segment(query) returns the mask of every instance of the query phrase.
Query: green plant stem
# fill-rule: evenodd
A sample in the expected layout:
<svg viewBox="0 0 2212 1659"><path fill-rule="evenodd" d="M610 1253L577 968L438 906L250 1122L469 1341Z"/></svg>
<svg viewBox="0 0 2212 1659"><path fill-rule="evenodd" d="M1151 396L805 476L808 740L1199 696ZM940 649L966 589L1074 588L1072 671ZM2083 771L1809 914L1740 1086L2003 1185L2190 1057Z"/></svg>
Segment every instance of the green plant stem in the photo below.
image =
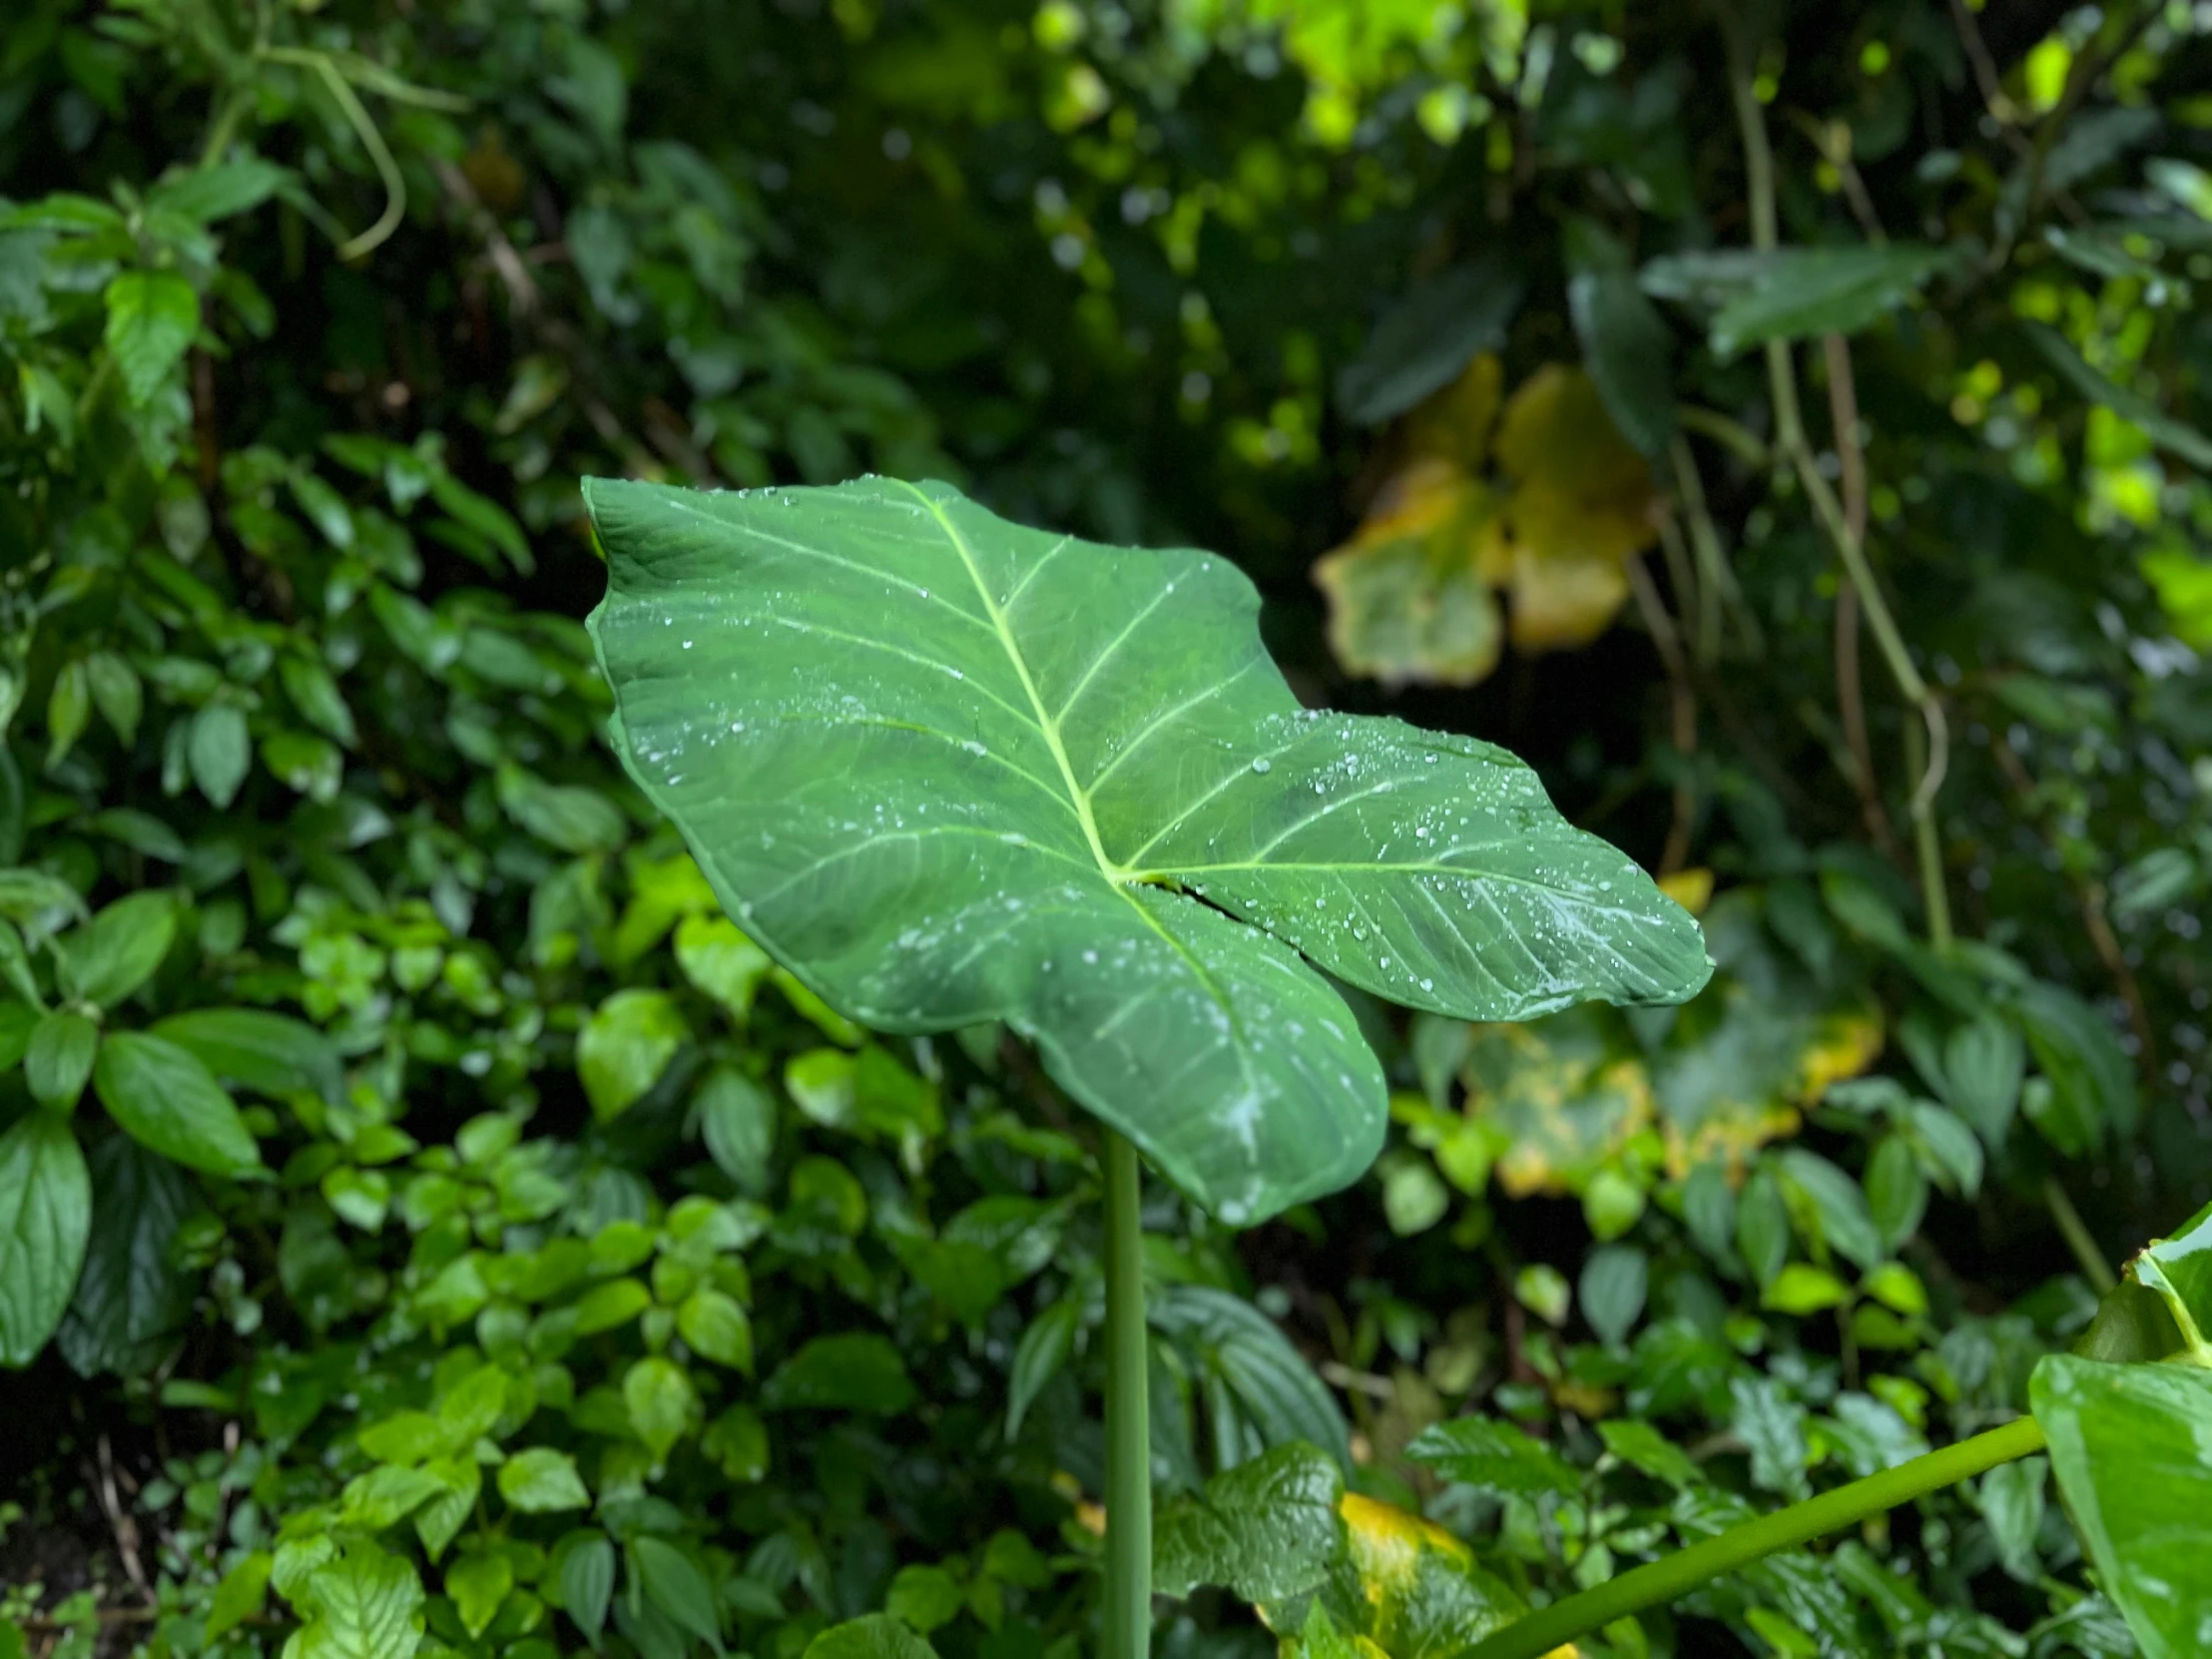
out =
<svg viewBox="0 0 2212 1659"><path fill-rule="evenodd" d="M2119 1280L2060 1182L2054 1176L2046 1178L2043 1188L2047 1209L2092 1289L2101 1297L2116 1289Z"/></svg>
<svg viewBox="0 0 2212 1659"><path fill-rule="evenodd" d="M1840 557L1895 683L1921 715L1926 731L1909 734L1917 783L1910 803L1930 940L1940 951L1951 943L1951 928L1935 814L1935 800L1947 769L1948 729L1938 700L1919 672L1867 558L1863 538L1853 530L1837 494L1819 468L1804 430L1792 354L1787 341L1776 339L1764 346L1776 426L1775 450L1788 459ZM1749 48L1737 18L1724 8L1722 16L1730 69L1731 91L1744 152L1753 244L1763 252L1777 248L1779 234L1772 152L1753 80Z"/></svg>
<svg viewBox="0 0 2212 1659"><path fill-rule="evenodd" d="M1103 1617L1103 1659L1147 1659L1151 1624L1151 1503L1147 1334L1144 1302L1141 1168L1136 1150L1125 1138L1110 1130L1104 1132L1106 1248L1105 1277L1107 1364L1106 1402L1106 1554Z"/></svg>
<svg viewBox="0 0 2212 1659"><path fill-rule="evenodd" d="M2044 1434L2032 1417L2025 1417L1741 1525L1533 1613L1469 1649L1464 1659L1536 1659L1561 1645L1649 1607L1670 1602L1714 1578L1776 1552L1798 1546L2044 1447Z"/></svg>
<svg viewBox="0 0 2212 1659"><path fill-rule="evenodd" d="M1947 948L1953 938L1934 803L1947 760L1946 728L1938 701L1931 695L1923 703L1925 727L1908 722L1906 728L1907 763L1920 782L1910 803L1919 872L1931 941L1938 950ZM1931 760L1930 738L1944 740L1946 747Z"/></svg>

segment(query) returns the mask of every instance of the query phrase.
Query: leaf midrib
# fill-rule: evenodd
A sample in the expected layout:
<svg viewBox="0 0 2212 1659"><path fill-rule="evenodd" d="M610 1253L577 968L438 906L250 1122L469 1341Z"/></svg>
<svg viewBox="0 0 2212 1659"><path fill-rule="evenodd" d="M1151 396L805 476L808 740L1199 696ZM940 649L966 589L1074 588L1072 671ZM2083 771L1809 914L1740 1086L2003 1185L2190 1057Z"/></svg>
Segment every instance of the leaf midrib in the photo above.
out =
<svg viewBox="0 0 2212 1659"><path fill-rule="evenodd" d="M1130 887L1144 878L1110 858L1104 848L1087 794L1077 782L1073 766L1002 609L991 593L964 537L937 500L908 480L898 482L923 503L942 530L966 570L1005 655L1015 671L1034 714L1036 724L1062 778L1068 798L1102 878L1185 963L1235 1026L1240 1023L1235 1004L1209 967L1166 927Z"/></svg>
<svg viewBox="0 0 2212 1659"><path fill-rule="evenodd" d="M1078 821L1101 875L1117 888L1126 883L1131 872L1111 859L1105 851L1087 794L1077 782L1073 766L1000 605L994 600L964 537L937 500L909 481L900 480L901 485L923 502L960 559L984 607L987 618L1029 701L1036 725L1061 776L1069 804Z"/></svg>

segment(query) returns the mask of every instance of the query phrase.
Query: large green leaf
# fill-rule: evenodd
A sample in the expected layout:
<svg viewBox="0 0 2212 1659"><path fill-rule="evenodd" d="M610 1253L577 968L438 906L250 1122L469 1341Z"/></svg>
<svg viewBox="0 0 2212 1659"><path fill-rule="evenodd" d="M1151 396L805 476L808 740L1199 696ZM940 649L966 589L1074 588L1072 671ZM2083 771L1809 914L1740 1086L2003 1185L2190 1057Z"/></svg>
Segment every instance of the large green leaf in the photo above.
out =
<svg viewBox="0 0 2212 1659"><path fill-rule="evenodd" d="M1526 280L1500 260L1486 259L1449 269L1412 289L1381 318L1365 347L1341 370L1336 383L1337 400L1348 418L1359 424L1378 424L1407 410L1455 377L1477 352L1501 345L1506 325L1526 292Z"/></svg>
<svg viewBox="0 0 2212 1659"><path fill-rule="evenodd" d="M2212 1639L2212 1371L2179 1364L2112 1365L2056 1354L2040 1362L2031 1381L2033 1414L2048 1436L2052 1465L2072 1518L2105 1589L2124 1614L2144 1659L2179 1659L2204 1653Z"/></svg>
<svg viewBox="0 0 2212 1659"><path fill-rule="evenodd" d="M2081 395L2108 408L2136 426L2155 443L2201 471L2212 471L2212 436L2167 413L2150 398L2107 377L2087 361L2067 338L2049 325L2031 321L2022 324L2036 348Z"/></svg>
<svg viewBox="0 0 2212 1659"><path fill-rule="evenodd" d="M1354 1492L1340 1503L1346 1548L1331 1566L1329 1577L1312 1598L1294 1597L1262 1608L1263 1617L1279 1633L1304 1627L1316 1603L1341 1631L1366 1639L1358 1651L1384 1653L1392 1659L1451 1659L1525 1614L1528 1606L1519 1594L1476 1564L1466 1545L1422 1517Z"/></svg>
<svg viewBox="0 0 2212 1659"><path fill-rule="evenodd" d="M1187 1496L1162 1512L1154 1544L1154 1586L1158 1593L1184 1598L1201 1584L1225 1585L1247 1601L1274 1601L1319 1587L1345 1546L1345 1526L1339 1511L1345 1480L1335 1460L1315 1445L1292 1441L1210 1479L1203 1493Z"/></svg>
<svg viewBox="0 0 2212 1659"><path fill-rule="evenodd" d="M66 1118L52 1111L33 1111L0 1136L0 1366L25 1367L38 1355L64 1314L83 1263L90 1223L91 1189L85 1162Z"/></svg>
<svg viewBox="0 0 2212 1659"><path fill-rule="evenodd" d="M305 1022L265 1010L248 1008L212 1008L176 1014L155 1023L151 1033L193 1053L215 1073L243 1087L277 1096L309 1090L327 1100L337 1100L343 1088L343 1062L328 1036Z"/></svg>
<svg viewBox="0 0 2212 1659"><path fill-rule="evenodd" d="M1255 589L1225 561L1196 552L1120 552L1004 523L946 487L867 479L832 489L709 494L590 480L586 497L611 564L609 593L590 625L619 706L614 733L634 778L685 833L704 872L749 935L839 1011L883 1030L920 1033L999 1019L1036 1043L1052 1076L1224 1219L1245 1224L1355 1179L1379 1150L1384 1119L1383 1078L1347 1007L1307 962L1393 1000L1467 1017L1520 1018L1594 995L1625 1003L1681 999L1709 971L1696 925L1615 849L1559 821L1527 768L1478 741L1301 709L1259 641Z"/></svg>
<svg viewBox="0 0 2212 1659"><path fill-rule="evenodd" d="M190 1051L162 1038L135 1032L117 1032L104 1037L94 1067L94 1087L111 1115L136 1141L165 1157L210 1174L238 1178L263 1171L259 1150L234 1101L205 1064Z"/></svg>
<svg viewBox="0 0 2212 1659"><path fill-rule="evenodd" d="M1639 274L1644 290L1665 297L1717 304L1710 331L1713 350L1724 358L1766 340L1799 338L1828 333L1854 334L1898 310L1933 277L1954 261L1947 249L1905 244L1750 250L1730 250L1670 257L1651 262Z"/></svg>
<svg viewBox="0 0 2212 1659"><path fill-rule="evenodd" d="M2172 1235L2152 1242L2129 1264L2129 1277L2137 1284L2155 1293L2163 1302L2182 1339L2199 1365L2212 1367L2212 1205L2207 1205Z"/></svg>
<svg viewBox="0 0 2212 1659"><path fill-rule="evenodd" d="M292 1659L410 1659L419 1645L423 1627L423 1589L412 1565L366 1541L351 1542L342 1556L314 1569L289 1597L304 1621L285 1646Z"/></svg>
<svg viewBox="0 0 2212 1659"><path fill-rule="evenodd" d="M200 1206L193 1185L175 1165L150 1153L126 1135L110 1135L97 1145L88 1160L95 1205L86 1258L59 1340L64 1358L83 1377L109 1372L132 1377L154 1369L190 1316L198 1278L180 1269L172 1256L178 1231Z"/></svg>

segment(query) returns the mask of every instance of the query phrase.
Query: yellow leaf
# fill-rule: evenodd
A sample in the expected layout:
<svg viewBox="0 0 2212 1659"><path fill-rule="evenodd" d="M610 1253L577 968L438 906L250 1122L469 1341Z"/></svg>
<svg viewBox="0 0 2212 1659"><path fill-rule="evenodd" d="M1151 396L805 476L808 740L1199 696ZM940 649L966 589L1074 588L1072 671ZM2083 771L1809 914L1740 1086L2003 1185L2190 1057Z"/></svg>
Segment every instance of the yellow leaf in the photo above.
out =
<svg viewBox="0 0 2212 1659"><path fill-rule="evenodd" d="M1580 370L1550 363L1526 380L1505 407L1497 440L1498 463L1516 481L1502 514L1504 533L1511 549L1512 640L1518 649L1533 651L1585 645L1605 629L1629 597L1622 563L1654 540L1657 503L1646 464L1613 427L1590 377Z"/></svg>
<svg viewBox="0 0 2212 1659"><path fill-rule="evenodd" d="M1658 877L1657 884L1665 894L1694 915L1702 914L1712 897L1715 880L1714 873L1710 868L1693 867Z"/></svg>
<svg viewBox="0 0 2212 1659"><path fill-rule="evenodd" d="M1626 1030L1609 1010L1575 1009L1528 1024L1477 1026L1462 1073L1469 1112L1504 1149L1493 1167L1499 1186L1509 1196L1579 1193L1598 1170L1619 1157L1655 1117L1651 1080L1641 1060L1626 1050Z"/></svg>
<svg viewBox="0 0 2212 1659"><path fill-rule="evenodd" d="M1651 479L1643 459L1619 434L1606 413L1594 381L1579 368L1555 363L1542 366L1515 391L1505 408L1496 443L1497 459L1504 470L1518 481L1542 483L1559 492L1593 501L1649 499Z"/></svg>
<svg viewBox="0 0 2212 1659"><path fill-rule="evenodd" d="M1502 366L1494 353L1479 354L1458 378L1431 395L1405 417L1405 441L1412 456L1443 459L1468 472L1480 472L1486 460L1499 409L1502 386Z"/></svg>
<svg viewBox="0 0 2212 1659"><path fill-rule="evenodd" d="M1860 1074L1879 1056L1885 1040L1879 1016L1864 1009L1847 1009L1834 1013L1821 1021L1814 1036L1802 1054L1793 1086L1799 1104L1809 1107L1817 1103L1831 1084Z"/></svg>
<svg viewBox="0 0 2212 1659"><path fill-rule="evenodd" d="M1331 646L1344 666L1392 686L1411 682L1471 686L1493 670L1498 656L1501 629L1497 608L1482 575L1480 549L1493 539L1494 499L1487 488L1440 459L1416 460L1387 484L1353 542L1323 558L1314 569L1317 583L1329 597Z"/></svg>
<svg viewBox="0 0 2212 1659"><path fill-rule="evenodd" d="M1513 548L1511 583L1510 635L1515 648L1526 653L1584 646L1604 632L1627 599L1630 586L1620 561L1608 555L1541 555L1524 540Z"/></svg>

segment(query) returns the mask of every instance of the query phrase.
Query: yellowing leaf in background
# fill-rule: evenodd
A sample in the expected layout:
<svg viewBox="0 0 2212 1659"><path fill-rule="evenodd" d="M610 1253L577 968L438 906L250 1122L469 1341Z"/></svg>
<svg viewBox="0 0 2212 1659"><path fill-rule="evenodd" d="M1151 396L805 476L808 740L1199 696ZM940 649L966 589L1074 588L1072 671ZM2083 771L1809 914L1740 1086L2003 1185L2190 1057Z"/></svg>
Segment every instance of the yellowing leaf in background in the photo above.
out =
<svg viewBox="0 0 2212 1659"><path fill-rule="evenodd" d="M1330 641L1340 663L1390 685L1412 682L1471 685L1485 677L1496 664L1501 636L1500 617L1479 565L1478 547L1495 521L1496 501L1488 488L1441 457L1422 457L1392 478L1353 542L1320 560L1314 575L1331 603Z"/></svg>
<svg viewBox="0 0 2212 1659"><path fill-rule="evenodd" d="M1492 589L1509 595L1509 635L1516 648L1530 652L1586 645L1606 629L1630 595L1624 564L1655 538L1657 500L1645 461L1618 435L1588 374L1560 364L1544 365L1501 404L1503 373L1498 357L1484 352L1462 374L1405 415L1397 431L1403 460L1381 489L1354 539L1317 563L1315 577L1331 601L1331 644L1344 667L1391 686L1409 683L1472 685L1494 670L1504 632ZM1493 441L1501 481L1485 482Z"/></svg>
<svg viewBox="0 0 2212 1659"><path fill-rule="evenodd" d="M1503 1148L1493 1167L1499 1188L1510 1196L1580 1193L1597 1170L1619 1157L1655 1117L1650 1078L1622 1022L1576 1018L1578 1009L1526 1024L1476 1026L1461 1075L1469 1112Z"/></svg>
<svg viewBox="0 0 2212 1659"><path fill-rule="evenodd" d="M1503 522L1511 550L1511 638L1518 649L1533 651L1585 645L1608 626L1629 595L1623 563L1654 540L1656 500L1647 466L1612 425L1594 381L1580 369L1549 363L1524 382L1505 407L1496 442L1498 464L1514 481Z"/></svg>

